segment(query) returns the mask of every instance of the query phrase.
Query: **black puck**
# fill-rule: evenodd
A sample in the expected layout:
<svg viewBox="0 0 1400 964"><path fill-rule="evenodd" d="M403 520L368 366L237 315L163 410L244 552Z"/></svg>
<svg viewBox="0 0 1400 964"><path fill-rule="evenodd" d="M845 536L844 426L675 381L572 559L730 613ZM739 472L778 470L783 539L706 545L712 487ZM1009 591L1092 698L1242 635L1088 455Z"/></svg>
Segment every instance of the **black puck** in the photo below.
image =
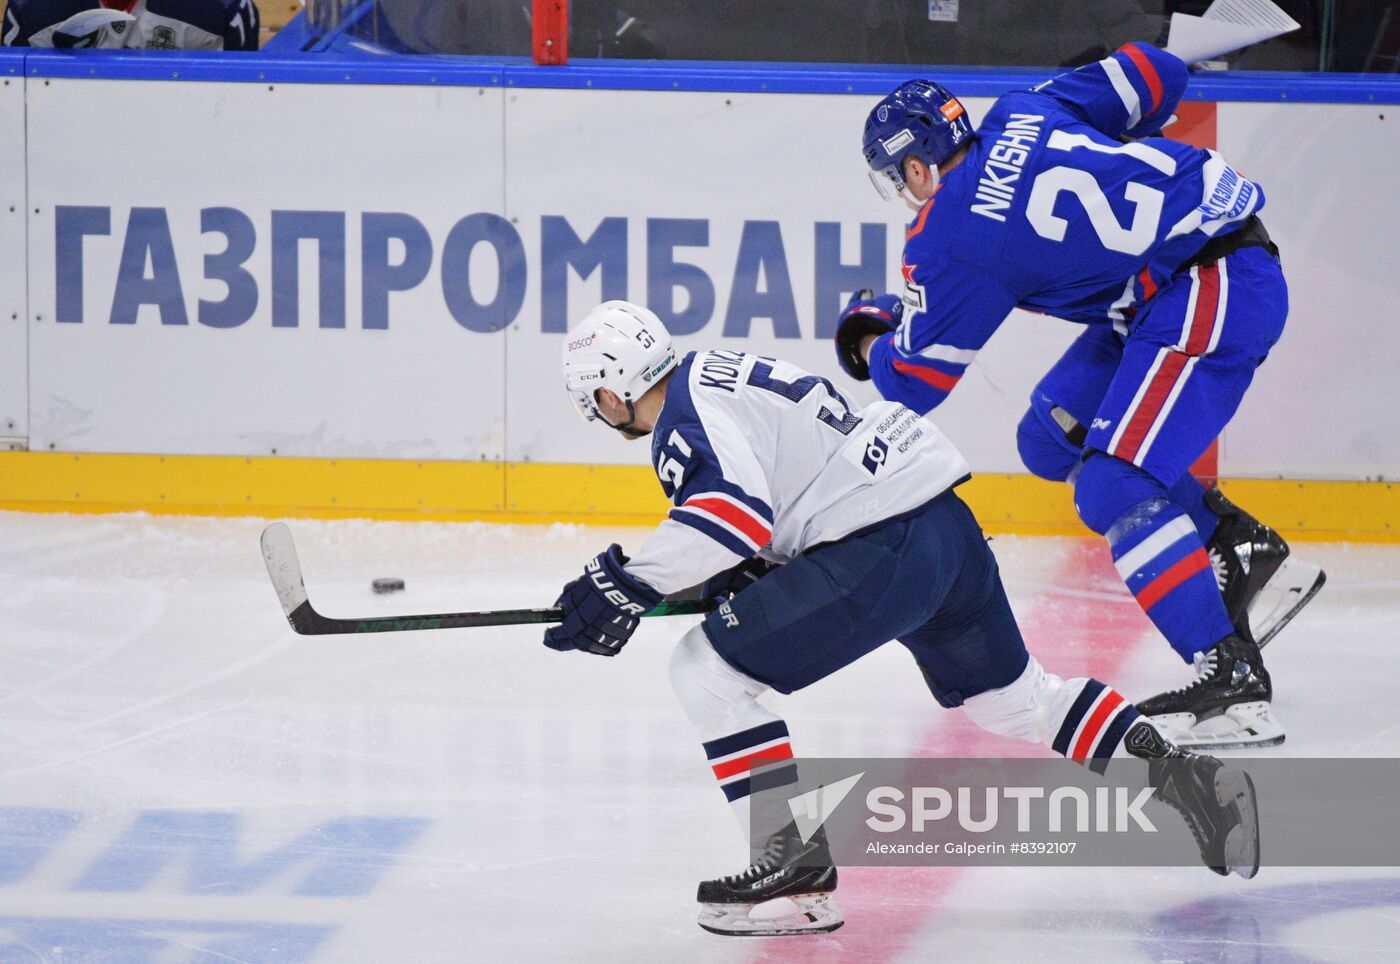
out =
<svg viewBox="0 0 1400 964"><path fill-rule="evenodd" d="M381 577L373 580L372 585L373 591L377 594L386 594L400 591L405 588L405 583L403 579L392 577Z"/></svg>

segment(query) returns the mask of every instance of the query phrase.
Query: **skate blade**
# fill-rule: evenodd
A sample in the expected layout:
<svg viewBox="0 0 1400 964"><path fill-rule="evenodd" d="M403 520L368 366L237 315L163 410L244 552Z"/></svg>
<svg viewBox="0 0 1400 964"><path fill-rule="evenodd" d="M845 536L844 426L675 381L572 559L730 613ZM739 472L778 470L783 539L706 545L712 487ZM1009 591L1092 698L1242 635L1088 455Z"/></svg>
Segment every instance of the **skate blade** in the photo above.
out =
<svg viewBox="0 0 1400 964"><path fill-rule="evenodd" d="M1273 715L1269 704L1265 702L1235 704L1218 715L1198 722L1193 713L1166 714L1150 717L1164 737L1184 749L1227 749L1274 746L1283 743L1286 735L1282 726Z"/></svg>
<svg viewBox="0 0 1400 964"><path fill-rule="evenodd" d="M1261 589L1249 606L1248 617L1251 632L1261 649L1290 622L1312 599L1325 583L1326 574L1320 567L1288 557Z"/></svg>
<svg viewBox="0 0 1400 964"><path fill-rule="evenodd" d="M1253 781L1246 772L1231 768L1222 768L1216 773L1215 786L1217 802L1234 810L1240 823L1228 833L1224 846L1225 865L1228 871L1248 880L1257 875L1260 865L1260 848L1257 800Z"/></svg>
<svg viewBox="0 0 1400 964"><path fill-rule="evenodd" d="M831 894L809 894L777 898L757 904L702 904L697 922L705 931L726 936L785 936L834 931L844 924L844 915Z"/></svg>

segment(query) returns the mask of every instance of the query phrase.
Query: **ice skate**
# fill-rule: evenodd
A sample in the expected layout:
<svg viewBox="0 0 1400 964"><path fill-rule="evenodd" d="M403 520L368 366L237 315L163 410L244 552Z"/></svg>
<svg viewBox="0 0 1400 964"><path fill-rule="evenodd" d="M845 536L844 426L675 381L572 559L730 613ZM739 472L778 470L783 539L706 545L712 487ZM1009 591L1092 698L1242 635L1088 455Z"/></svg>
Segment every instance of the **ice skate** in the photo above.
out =
<svg viewBox="0 0 1400 964"><path fill-rule="evenodd" d="M1150 724L1139 722L1125 736L1125 745L1132 755L1149 760L1149 777L1156 798L1176 809L1190 828L1200 851L1202 862L1214 872L1223 876L1234 873L1248 880L1256 875L1260 865L1260 849L1257 799L1252 779L1243 771L1227 767L1212 757L1190 753L1171 745Z"/></svg>
<svg viewBox="0 0 1400 964"><path fill-rule="evenodd" d="M1263 647L1312 599L1325 583L1325 572L1319 567L1290 558L1290 547L1278 534L1229 501L1217 488L1206 493L1207 506L1221 519L1207 547L1230 618L1239 634Z"/></svg>
<svg viewBox="0 0 1400 964"><path fill-rule="evenodd" d="M1263 666L1257 645L1237 636L1229 636L1195 659L1196 679L1186 686L1137 702L1138 709L1154 723L1168 740L1182 747L1219 749L1252 746L1272 746L1283 742L1286 733L1271 712L1272 689L1269 674Z"/></svg>
<svg viewBox="0 0 1400 964"><path fill-rule="evenodd" d="M820 829L804 844L795 823L790 823L769 838L761 857L742 873L700 883L697 898L702 907L697 923L708 932L730 936L774 936L830 932L844 924L844 917L832 894L837 887L837 871L831 860L824 831Z"/></svg>

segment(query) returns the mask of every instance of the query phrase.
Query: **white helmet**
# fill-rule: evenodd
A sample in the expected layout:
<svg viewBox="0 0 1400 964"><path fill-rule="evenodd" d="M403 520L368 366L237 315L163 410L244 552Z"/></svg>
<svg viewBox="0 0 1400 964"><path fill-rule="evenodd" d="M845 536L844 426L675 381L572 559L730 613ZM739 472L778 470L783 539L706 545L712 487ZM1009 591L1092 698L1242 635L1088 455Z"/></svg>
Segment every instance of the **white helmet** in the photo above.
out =
<svg viewBox="0 0 1400 964"><path fill-rule="evenodd" d="M634 403L677 365L677 359L670 334L655 314L646 307L615 299L599 305L567 333L564 340L562 358L567 392L585 421L600 420L624 432L632 424ZM609 389L627 404L629 419L621 425L613 425L602 418L597 406L595 392L603 387Z"/></svg>

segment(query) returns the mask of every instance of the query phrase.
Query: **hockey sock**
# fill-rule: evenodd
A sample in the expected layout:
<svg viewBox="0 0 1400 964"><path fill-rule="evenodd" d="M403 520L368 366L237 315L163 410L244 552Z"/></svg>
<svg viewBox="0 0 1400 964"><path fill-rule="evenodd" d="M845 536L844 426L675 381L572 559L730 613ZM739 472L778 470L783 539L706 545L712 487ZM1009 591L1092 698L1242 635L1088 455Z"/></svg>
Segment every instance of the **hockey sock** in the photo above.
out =
<svg viewBox="0 0 1400 964"><path fill-rule="evenodd" d="M963 709L972 721L991 732L1048 746L1058 753L1102 774L1110 758L1129 756L1123 745L1124 735L1142 714L1116 691L1095 679L1078 678L1066 680L1046 672L1032 656L1021 676L1008 685L965 699Z"/></svg>
<svg viewBox="0 0 1400 964"><path fill-rule="evenodd" d="M1097 452L1086 460L1076 480L1075 497L1076 509L1089 528L1106 536L1117 570L1138 603L1176 651L1188 662L1234 631L1201 536L1190 516L1170 500L1163 484L1134 464Z"/></svg>
<svg viewBox="0 0 1400 964"><path fill-rule="evenodd" d="M1206 488L1193 476L1187 471L1168 491L1168 496L1174 505L1186 512L1195 526L1202 543L1209 543L1221 519L1206 504Z"/></svg>
<svg viewBox="0 0 1400 964"><path fill-rule="evenodd" d="M751 793L765 788L796 782L796 765L777 770L764 770L756 781L751 772L775 761L793 758L786 723L757 701L768 686L736 670L717 654L699 624L685 634L673 651L670 668L671 683L681 706L697 730L710 765L738 821L741 834L747 843L753 839L750 805Z"/></svg>
<svg viewBox="0 0 1400 964"><path fill-rule="evenodd" d="M703 747L713 772L733 810L746 841L754 835L751 820L750 802L752 792L795 783L797 779L796 764L765 770L756 776L753 772L783 760L791 760L793 755L786 723L779 718L770 722L704 743ZM776 828L764 827L756 836Z"/></svg>
<svg viewBox="0 0 1400 964"><path fill-rule="evenodd" d="M1183 659L1188 662L1234 632L1209 559L1195 525L1186 514L1163 498L1133 506L1106 533L1116 569L1147 615Z"/></svg>
<svg viewBox="0 0 1400 964"><path fill-rule="evenodd" d="M1123 744L1123 738L1134 722L1141 718L1140 712L1114 689L1094 679L1082 680L1082 686L1064 716L1051 745L1056 752L1103 775L1110 759L1131 756ZM1070 680L1064 686L1068 690L1079 680Z"/></svg>

